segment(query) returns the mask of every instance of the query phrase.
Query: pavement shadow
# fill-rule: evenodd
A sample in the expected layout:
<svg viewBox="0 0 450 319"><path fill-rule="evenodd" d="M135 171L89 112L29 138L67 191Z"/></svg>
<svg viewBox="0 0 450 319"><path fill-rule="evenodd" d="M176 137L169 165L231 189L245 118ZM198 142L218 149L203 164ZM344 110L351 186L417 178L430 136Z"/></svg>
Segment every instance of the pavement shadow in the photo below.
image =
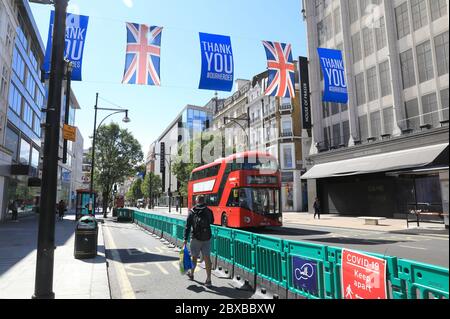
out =
<svg viewBox="0 0 450 319"><path fill-rule="evenodd" d="M144 252L134 249L106 249L107 256L111 256L114 251L118 253L121 259L122 263L126 264L129 263L147 263L156 262L177 261L179 258L169 256Z"/></svg>
<svg viewBox="0 0 450 319"><path fill-rule="evenodd" d="M208 293L230 298L237 299L248 299L252 297L253 293L252 291L239 290L233 287L217 286L213 285L212 287L207 288L200 282L194 281L199 284L193 284L187 287L187 289L196 293Z"/></svg>
<svg viewBox="0 0 450 319"><path fill-rule="evenodd" d="M306 229L287 227L278 227L276 228L268 227L266 228L257 228L249 229L250 232L261 234L278 235L302 236L305 236L324 235L331 233L327 231L322 231Z"/></svg>
<svg viewBox="0 0 450 319"><path fill-rule="evenodd" d="M404 241L392 240L370 239L349 238L343 237L333 237L329 238L320 238L308 239L308 241L311 241L325 243L341 244L356 245L382 245L393 244L401 242L407 242L406 240Z"/></svg>
<svg viewBox="0 0 450 319"><path fill-rule="evenodd" d="M449 230L447 229L427 229L413 228L409 228L411 229L407 229L398 231L391 231L388 233L395 234L418 235L419 236L422 235L440 235L442 236L449 235Z"/></svg>
<svg viewBox="0 0 450 319"><path fill-rule="evenodd" d="M35 250L37 249L37 243L39 223L39 213L19 220L18 222L8 222L0 225L0 276L12 268L19 262ZM75 229L75 222L69 219L65 219L62 221L55 221L55 247L62 246L69 240L74 233Z"/></svg>

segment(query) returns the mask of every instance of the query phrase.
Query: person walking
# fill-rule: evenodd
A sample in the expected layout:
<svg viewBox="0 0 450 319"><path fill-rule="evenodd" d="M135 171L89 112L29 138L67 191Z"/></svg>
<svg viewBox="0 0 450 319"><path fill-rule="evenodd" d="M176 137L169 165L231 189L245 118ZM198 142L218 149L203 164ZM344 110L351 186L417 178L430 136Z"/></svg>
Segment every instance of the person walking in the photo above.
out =
<svg viewBox="0 0 450 319"><path fill-rule="evenodd" d="M314 219L315 219L317 214L318 218L319 219L320 219L320 215L321 211L320 202L318 198L316 198L314 204L313 203L314 213L315 211L314 215Z"/></svg>
<svg viewBox="0 0 450 319"><path fill-rule="evenodd" d="M196 197L196 204L189 212L184 233L184 246L186 246L188 241L189 235L192 227L192 238L190 244L190 250L193 263L193 267L187 274L190 280L194 280L194 274L197 263L197 260L201 253L202 257L205 263L207 278L204 286L210 287L212 286L211 277L211 271L212 265L210 256L211 248L211 236L212 238L211 226L214 222L214 217L212 212L205 204L205 198L202 194Z"/></svg>
<svg viewBox="0 0 450 319"><path fill-rule="evenodd" d="M64 219L64 215L66 210L66 205L64 201L62 199L58 204L58 210L59 220L63 220Z"/></svg>
<svg viewBox="0 0 450 319"><path fill-rule="evenodd" d="M10 209L12 214L12 219L13 221L17 221L18 219L18 210L17 206L16 201L11 201L8 207L9 211Z"/></svg>

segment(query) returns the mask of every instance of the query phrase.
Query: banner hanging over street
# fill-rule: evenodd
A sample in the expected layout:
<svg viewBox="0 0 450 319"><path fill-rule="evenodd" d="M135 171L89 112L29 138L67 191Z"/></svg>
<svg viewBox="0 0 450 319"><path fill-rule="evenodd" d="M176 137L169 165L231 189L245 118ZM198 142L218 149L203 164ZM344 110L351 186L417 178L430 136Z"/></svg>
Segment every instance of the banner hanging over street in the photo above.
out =
<svg viewBox="0 0 450 319"><path fill-rule="evenodd" d="M325 102L330 102L346 104L348 101L348 97L347 86L345 78L345 70L341 51L337 50L318 48L318 52L323 74L325 84L324 93L322 101Z"/></svg>
<svg viewBox="0 0 450 319"><path fill-rule="evenodd" d="M310 100L310 91L309 74L309 70L308 59L305 57L299 57L299 63L300 85L300 95L302 114L302 129L312 129L311 107Z"/></svg>
<svg viewBox="0 0 450 319"><path fill-rule="evenodd" d="M85 16L67 13L66 22L65 49L65 59L71 61L73 66L72 75L72 81L82 81L82 65L84 46L86 39L89 17ZM55 13L53 10L51 13L47 46L43 66L45 77L48 80L50 71L52 50L53 30Z"/></svg>
<svg viewBox="0 0 450 319"><path fill-rule="evenodd" d="M149 85L156 86L160 86L160 56L162 32L163 27L152 26L148 26L144 24L126 23L127 33L127 43L125 68L122 83L127 84Z"/></svg>
<svg viewBox="0 0 450 319"><path fill-rule="evenodd" d="M234 77L234 63L230 37L226 36L204 33L199 33L202 58L202 66L201 77L199 85L199 89L213 90L230 92L232 90Z"/></svg>
<svg viewBox="0 0 450 319"><path fill-rule="evenodd" d="M267 60L267 67L269 71L269 79L265 95L289 98L295 98L295 67L292 56L291 44L280 43L278 42L262 41L266 52Z"/></svg>

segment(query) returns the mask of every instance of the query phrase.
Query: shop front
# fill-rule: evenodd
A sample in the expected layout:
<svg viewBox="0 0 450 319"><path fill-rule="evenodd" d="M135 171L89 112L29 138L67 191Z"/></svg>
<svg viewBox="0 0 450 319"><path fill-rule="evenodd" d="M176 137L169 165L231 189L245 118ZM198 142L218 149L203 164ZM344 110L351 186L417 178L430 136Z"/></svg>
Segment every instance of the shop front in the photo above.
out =
<svg viewBox="0 0 450 319"><path fill-rule="evenodd" d="M323 213L357 216L372 216L392 218L404 218L411 210L426 205L431 211L448 213L448 196L445 192L448 187L448 143L424 147L380 154L315 165L301 178L316 181L317 189L317 195L321 201Z"/></svg>

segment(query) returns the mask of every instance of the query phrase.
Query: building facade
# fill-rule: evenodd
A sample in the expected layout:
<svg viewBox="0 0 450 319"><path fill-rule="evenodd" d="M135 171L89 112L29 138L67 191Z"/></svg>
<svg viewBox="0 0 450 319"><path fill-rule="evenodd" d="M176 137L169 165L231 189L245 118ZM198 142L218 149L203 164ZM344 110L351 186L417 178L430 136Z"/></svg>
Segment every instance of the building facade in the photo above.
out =
<svg viewBox="0 0 450 319"><path fill-rule="evenodd" d="M268 72L267 71L253 77L252 81L246 80L237 80L236 92L231 96L220 103L214 115L213 128L222 132L225 140L225 155L247 150L267 151L278 159L282 177L282 187L281 196L282 210L286 212L298 212L307 210L307 186L306 181L301 182L301 172L305 169L303 160L308 152L304 153L310 143L309 138L302 128L300 103L298 85L296 85L296 97L292 99L271 97L264 94L267 88ZM298 75L295 80L298 84Z"/></svg>
<svg viewBox="0 0 450 319"><path fill-rule="evenodd" d="M163 194L158 200L158 205L164 206L168 206L170 198L178 195L179 184L176 177L171 170L171 163L177 155L181 146L192 140L196 135L206 131L210 128L213 115L211 110L207 108L191 105L187 105L177 116L175 119L152 145L154 149L147 161L147 165L153 167L155 173L161 177ZM165 153L165 157L160 155ZM150 164L151 160L154 163Z"/></svg>
<svg viewBox="0 0 450 319"><path fill-rule="evenodd" d="M6 31L6 40L7 46L12 42L12 49L6 48L7 52L3 56L2 74L8 73L8 66L11 73L2 79L9 79L6 119L1 121L5 125L2 143L6 149L11 152L11 162L5 176L3 191L2 215L4 220L6 203L15 199L20 207L19 212L30 210L38 204L40 188L29 185L30 179L40 177L39 169L41 144L41 110L44 105L46 90L40 79L41 74L40 67L44 57L44 47L27 1L3 1L0 13L3 17L10 16L0 20ZM2 110L5 111L4 96L6 91L2 91ZM6 59L11 49L10 63L6 62ZM11 36L11 28L14 28L14 36Z"/></svg>
<svg viewBox="0 0 450 319"><path fill-rule="evenodd" d="M303 0L303 7L307 30L313 126L313 135L308 166L310 170L302 177L308 180L310 212L315 196L320 198L324 212L354 215L370 215L391 217L402 216L419 203L427 203L434 206L434 210L448 211L448 168L449 42L448 1L444 0ZM317 53L318 47L342 50L349 98L348 104L322 103L322 95L324 84Z"/></svg>

